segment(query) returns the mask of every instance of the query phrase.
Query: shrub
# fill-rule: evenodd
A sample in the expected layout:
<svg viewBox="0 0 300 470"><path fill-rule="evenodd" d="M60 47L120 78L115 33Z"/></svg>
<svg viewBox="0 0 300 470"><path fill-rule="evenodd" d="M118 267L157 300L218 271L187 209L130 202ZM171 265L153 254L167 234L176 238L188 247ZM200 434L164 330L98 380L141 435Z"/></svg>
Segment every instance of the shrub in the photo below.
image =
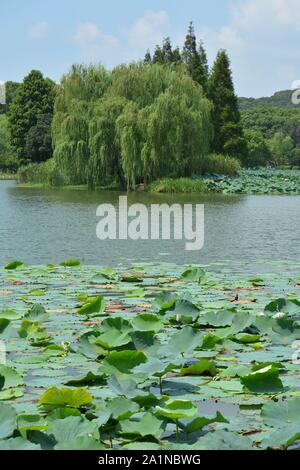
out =
<svg viewBox="0 0 300 470"><path fill-rule="evenodd" d="M189 178L180 178L176 179L167 178L161 179L154 182L150 185L149 190L153 192L162 193L200 193L207 192L207 187L203 181Z"/></svg>
<svg viewBox="0 0 300 470"><path fill-rule="evenodd" d="M53 158L41 163L31 163L25 166L20 166L18 173L18 178L19 182L24 183L41 184L47 186L60 186L64 184L64 180L58 170L55 162Z"/></svg>
<svg viewBox="0 0 300 470"><path fill-rule="evenodd" d="M238 173L241 168L240 162L236 159L227 155L219 154L208 154L202 161L202 173L213 174L234 175Z"/></svg>

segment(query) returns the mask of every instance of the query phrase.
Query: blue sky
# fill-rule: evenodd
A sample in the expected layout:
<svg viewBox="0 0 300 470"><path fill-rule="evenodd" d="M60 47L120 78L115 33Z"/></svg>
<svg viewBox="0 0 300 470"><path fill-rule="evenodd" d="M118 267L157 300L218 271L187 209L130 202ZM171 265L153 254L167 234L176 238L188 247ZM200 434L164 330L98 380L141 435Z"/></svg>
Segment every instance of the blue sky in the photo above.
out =
<svg viewBox="0 0 300 470"><path fill-rule="evenodd" d="M300 0L151 0L109 0L0 0L0 81L20 80L33 68L39 69L46 75L58 81L62 74L66 72L72 63L85 62L100 62L109 67L117 64L142 58L147 47L151 49L166 36L171 36L173 43L181 46L189 21L193 20L197 36L204 40L211 64L219 48L226 48L230 54L237 93L241 96L267 96L277 90L291 88L293 81L300 80Z"/></svg>

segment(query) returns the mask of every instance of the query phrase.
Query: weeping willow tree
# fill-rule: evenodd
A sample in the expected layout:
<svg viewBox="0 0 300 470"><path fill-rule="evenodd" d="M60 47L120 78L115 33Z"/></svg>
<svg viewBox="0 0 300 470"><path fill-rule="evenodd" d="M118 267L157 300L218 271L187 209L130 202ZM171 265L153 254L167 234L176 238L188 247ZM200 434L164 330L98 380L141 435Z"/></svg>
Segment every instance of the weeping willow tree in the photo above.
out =
<svg viewBox="0 0 300 470"><path fill-rule="evenodd" d="M66 183L71 184L87 183L91 189L115 182L121 187L134 188L139 181L147 183L162 176L188 176L201 169L201 161L208 152L212 136L211 113L211 104L204 96L201 88L177 65L172 66L136 64L125 66L119 66L110 73L99 67L74 66L62 80L61 86L55 105L53 129L54 159L58 169Z"/></svg>
<svg viewBox="0 0 300 470"><path fill-rule="evenodd" d="M93 114L94 103L103 97L111 82L109 73L102 67L74 65L69 73L62 78L61 85L55 102L52 129L54 152L54 159L58 170L66 184L84 184L88 182L89 170L90 153L89 146L89 124Z"/></svg>

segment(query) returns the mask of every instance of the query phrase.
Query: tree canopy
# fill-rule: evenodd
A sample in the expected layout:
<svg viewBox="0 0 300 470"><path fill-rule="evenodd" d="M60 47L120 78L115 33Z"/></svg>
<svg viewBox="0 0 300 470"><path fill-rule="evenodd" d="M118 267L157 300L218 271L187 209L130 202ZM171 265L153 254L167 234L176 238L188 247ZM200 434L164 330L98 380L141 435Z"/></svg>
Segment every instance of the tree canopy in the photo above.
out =
<svg viewBox="0 0 300 470"><path fill-rule="evenodd" d="M220 50L214 64L209 79L208 90L208 95L214 105L213 115L214 135L213 147L214 151L231 155L238 158L242 161L247 160L247 144L243 132L237 97L235 94L229 58L225 50Z"/></svg>
<svg viewBox="0 0 300 470"><path fill-rule="evenodd" d="M30 129L36 126L40 115L48 114L52 115L55 95L55 84L50 79L44 78L41 72L33 69L24 79L21 85L19 85L12 101L9 107L8 115L11 138L11 142L17 157L20 162L34 160L36 154L27 154L26 149L26 142ZM38 155L38 161L43 160Z"/></svg>
<svg viewBox="0 0 300 470"><path fill-rule="evenodd" d="M69 74L64 77L56 100L53 127L54 156L58 169L68 183L88 183L91 188L113 182L133 188L139 182L148 183L159 177L168 176L189 176L201 169L201 159L208 153L212 137L211 106L202 91L184 71L174 67L158 64L150 65L141 64L121 65L109 73L102 67L73 67Z"/></svg>

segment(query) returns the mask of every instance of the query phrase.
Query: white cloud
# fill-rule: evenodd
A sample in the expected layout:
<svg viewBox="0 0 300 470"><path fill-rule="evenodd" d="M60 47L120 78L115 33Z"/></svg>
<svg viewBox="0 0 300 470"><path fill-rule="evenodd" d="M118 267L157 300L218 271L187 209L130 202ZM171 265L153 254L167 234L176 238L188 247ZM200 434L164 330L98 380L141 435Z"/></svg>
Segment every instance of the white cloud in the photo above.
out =
<svg viewBox="0 0 300 470"><path fill-rule="evenodd" d="M263 25L268 28L268 25L273 25L275 24L283 26L290 26L300 30L300 15L299 0L248 0L243 4L239 5L232 8L233 21L235 25L247 29L252 28L256 26Z"/></svg>
<svg viewBox="0 0 300 470"><path fill-rule="evenodd" d="M38 39L47 37L49 32L49 25L46 21L42 21L33 25L29 28L28 33L29 37L33 39Z"/></svg>
<svg viewBox="0 0 300 470"><path fill-rule="evenodd" d="M126 34L128 39L129 45L141 48L148 48L160 42L165 35L165 31L168 24L169 19L168 15L166 11L157 11L147 10L142 17L138 18L132 28L126 31Z"/></svg>
<svg viewBox="0 0 300 470"><path fill-rule="evenodd" d="M79 45L85 58L91 60L101 60L103 56L105 57L112 52L118 47L119 43L118 39L115 36L106 34L101 31L95 23L90 22L86 22L79 25L77 32L73 39L75 43Z"/></svg>
<svg viewBox="0 0 300 470"><path fill-rule="evenodd" d="M300 77L300 70L298 65L300 61L299 37L300 25L300 10L299 0L245 0L241 2L235 2L231 7L229 23L218 29L208 28L202 28L198 35L204 39L210 57L214 57L218 49L223 48L227 49L232 61L234 76L238 93L245 96L251 93L255 96L267 95L284 88L288 89L293 81Z"/></svg>

